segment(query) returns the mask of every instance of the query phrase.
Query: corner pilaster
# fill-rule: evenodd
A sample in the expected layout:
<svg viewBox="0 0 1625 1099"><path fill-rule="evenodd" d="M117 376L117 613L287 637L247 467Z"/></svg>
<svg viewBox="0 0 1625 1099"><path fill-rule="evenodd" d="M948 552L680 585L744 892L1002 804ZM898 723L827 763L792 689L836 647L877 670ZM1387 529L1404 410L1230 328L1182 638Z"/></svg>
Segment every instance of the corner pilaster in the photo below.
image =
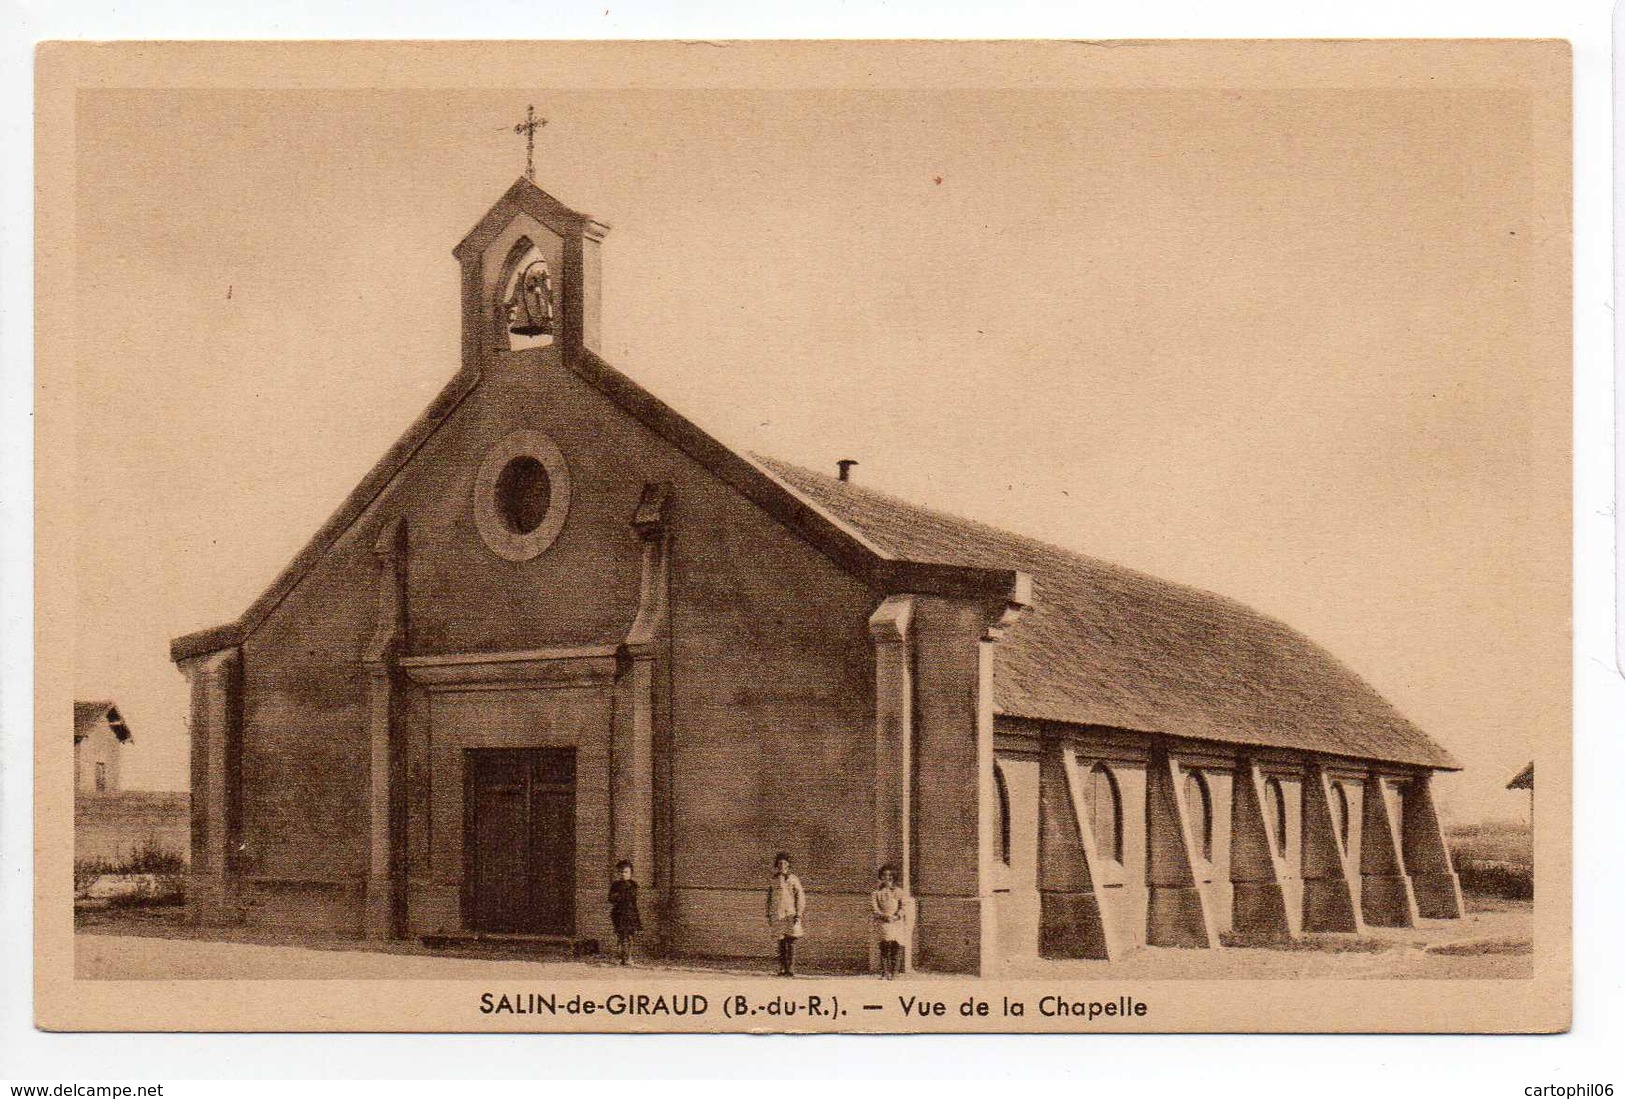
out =
<svg viewBox="0 0 1625 1099"><path fill-rule="evenodd" d="M875 743L874 864L889 864L897 867L900 882L911 897L914 891L910 828L913 774L913 664L911 631L915 603L909 595L887 596L867 620L875 661ZM914 943L908 942L903 953L905 970L913 961ZM873 951L872 967L878 967L878 951Z"/></svg>
<svg viewBox="0 0 1625 1099"><path fill-rule="evenodd" d="M406 611L405 587L406 525L402 518L385 524L372 548L379 567L375 627L363 658L368 674L369 770L369 864L365 898L364 933L368 939L391 939L403 934L403 885L396 855L396 772L398 768L395 732L395 662L405 645Z"/></svg>
<svg viewBox="0 0 1625 1099"><path fill-rule="evenodd" d="M181 662L180 667L189 682L191 697L192 829L192 857L188 875L188 914L190 922L202 926L229 926L243 922L236 852L239 827L242 651L234 646Z"/></svg>
<svg viewBox="0 0 1625 1099"><path fill-rule="evenodd" d="M914 931L920 969L993 976L1002 964L992 886L998 811L993 767L993 664L995 648L1003 633L1031 603L1031 579L1020 573L1006 600L993 604L980 599L914 595L915 698L913 824L919 843L910 853L918 915Z"/></svg>
<svg viewBox="0 0 1625 1099"><path fill-rule="evenodd" d="M649 892L649 911L662 910L661 897L669 895L668 868L657 867L654 842L656 689L659 642L667 621L669 593L669 531L667 516L673 490L670 482L645 484L630 524L643 546L638 613L618 649L610 753L612 858L630 860Z"/></svg>

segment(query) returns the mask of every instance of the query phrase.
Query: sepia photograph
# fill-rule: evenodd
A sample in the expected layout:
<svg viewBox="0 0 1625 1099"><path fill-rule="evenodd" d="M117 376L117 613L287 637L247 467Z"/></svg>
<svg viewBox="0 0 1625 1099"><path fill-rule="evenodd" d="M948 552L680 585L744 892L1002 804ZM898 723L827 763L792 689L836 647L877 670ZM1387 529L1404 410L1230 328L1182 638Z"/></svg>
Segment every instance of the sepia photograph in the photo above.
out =
<svg viewBox="0 0 1625 1099"><path fill-rule="evenodd" d="M50 1030L1175 1031L1557 1031L1569 1025L1571 404L1568 44L1528 42L52 44L40 50L40 264L36 1018Z"/></svg>

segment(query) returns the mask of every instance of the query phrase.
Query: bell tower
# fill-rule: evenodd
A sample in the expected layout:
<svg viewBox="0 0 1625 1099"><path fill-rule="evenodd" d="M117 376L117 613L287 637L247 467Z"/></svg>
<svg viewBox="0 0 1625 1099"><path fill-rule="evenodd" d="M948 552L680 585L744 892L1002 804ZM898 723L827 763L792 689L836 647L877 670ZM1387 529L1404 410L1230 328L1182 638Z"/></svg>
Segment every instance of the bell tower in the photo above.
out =
<svg viewBox="0 0 1625 1099"><path fill-rule="evenodd" d="M599 246L609 227L564 205L523 176L515 182L453 251L461 266L463 370L477 372L500 356L533 354L551 349L568 358L599 345L600 291Z"/></svg>

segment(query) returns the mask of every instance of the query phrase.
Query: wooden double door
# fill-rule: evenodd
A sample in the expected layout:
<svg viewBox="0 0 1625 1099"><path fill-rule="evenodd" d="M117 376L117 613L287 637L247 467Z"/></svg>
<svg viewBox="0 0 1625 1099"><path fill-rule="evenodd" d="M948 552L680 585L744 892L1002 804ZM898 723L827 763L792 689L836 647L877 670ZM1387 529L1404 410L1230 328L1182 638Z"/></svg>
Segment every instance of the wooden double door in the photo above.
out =
<svg viewBox="0 0 1625 1099"><path fill-rule="evenodd" d="M575 748L536 748L528 749L465 749L465 922L470 930L497 933L569 936L575 933Z"/></svg>

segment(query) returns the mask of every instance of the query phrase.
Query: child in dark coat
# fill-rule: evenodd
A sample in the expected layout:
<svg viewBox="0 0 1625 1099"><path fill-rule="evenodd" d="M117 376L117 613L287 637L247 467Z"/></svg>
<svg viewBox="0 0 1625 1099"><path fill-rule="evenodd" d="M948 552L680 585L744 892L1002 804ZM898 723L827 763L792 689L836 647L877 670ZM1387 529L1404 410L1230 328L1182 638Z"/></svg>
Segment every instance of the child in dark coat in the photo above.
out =
<svg viewBox="0 0 1625 1099"><path fill-rule="evenodd" d="M616 865L616 875L609 888L609 898L611 909L611 921L617 937L619 964L623 966L630 965L634 938L641 929L641 921L637 905L638 885L633 878L633 863L623 860Z"/></svg>

